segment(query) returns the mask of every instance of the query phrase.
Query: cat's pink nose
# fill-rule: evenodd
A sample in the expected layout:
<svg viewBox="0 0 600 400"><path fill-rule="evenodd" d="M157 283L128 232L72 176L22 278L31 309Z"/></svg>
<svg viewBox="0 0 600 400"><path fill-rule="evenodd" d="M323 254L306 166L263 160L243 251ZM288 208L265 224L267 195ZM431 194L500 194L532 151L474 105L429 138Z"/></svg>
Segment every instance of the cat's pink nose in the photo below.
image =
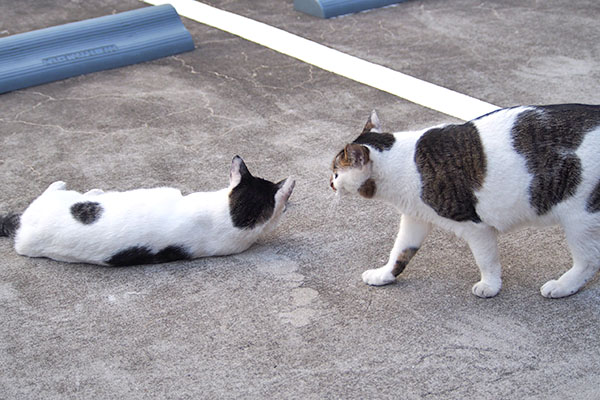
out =
<svg viewBox="0 0 600 400"><path fill-rule="evenodd" d="M332 191L337 191L333 183L333 181L334 180L330 179L330 187L334 190Z"/></svg>

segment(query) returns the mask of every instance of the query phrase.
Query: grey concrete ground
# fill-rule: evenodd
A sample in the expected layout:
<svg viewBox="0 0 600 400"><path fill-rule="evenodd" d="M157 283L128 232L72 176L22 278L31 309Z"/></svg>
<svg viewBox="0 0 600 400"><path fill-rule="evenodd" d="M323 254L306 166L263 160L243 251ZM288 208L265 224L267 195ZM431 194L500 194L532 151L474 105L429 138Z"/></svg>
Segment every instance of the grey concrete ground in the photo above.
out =
<svg viewBox="0 0 600 400"><path fill-rule="evenodd" d="M0 211L21 210L54 180L65 180L72 189L123 189L169 185L187 192L225 187L231 158L239 153L254 173L273 180L295 175L297 182L290 209L278 229L241 255L149 266L113 269L16 256L8 239L0 240L0 399L13 399L388 398L411 399L596 399L600 397L600 281L597 277L580 293L564 300L548 300L539 295L539 286L567 269L571 260L559 229L523 230L501 238L505 286L498 297L482 301L469 293L479 274L466 244L436 229L396 284L380 288L368 287L359 280L363 270L384 264L396 233L398 215L388 206L364 200L334 202L328 183L329 161L344 142L358 133L371 109L376 108L387 130L424 127L453 119L318 69L249 42L185 19L197 46L194 52L0 95ZM393 7L325 21L293 11L292 0L235 1L215 0L208 3L262 21L326 45L501 106L566 102L600 103L600 5L596 0L483 2L472 0L414 0ZM53 0L0 1L0 36L8 35L146 6L134 0L61 1Z"/></svg>

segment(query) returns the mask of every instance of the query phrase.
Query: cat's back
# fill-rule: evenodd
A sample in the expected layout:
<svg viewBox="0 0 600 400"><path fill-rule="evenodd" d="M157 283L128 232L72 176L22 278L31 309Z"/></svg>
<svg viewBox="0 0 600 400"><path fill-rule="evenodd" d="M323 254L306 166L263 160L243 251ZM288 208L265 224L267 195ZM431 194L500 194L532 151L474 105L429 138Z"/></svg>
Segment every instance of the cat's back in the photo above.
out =
<svg viewBox="0 0 600 400"><path fill-rule="evenodd" d="M469 122L476 128L481 140L485 172L482 186L476 193L478 202L477 211L486 222L500 230L507 230L516 225L536 221L543 224L558 222L565 206L580 210L584 208L600 178L600 158L596 150L600 144L600 105L563 104L559 105L517 107L498 111Z"/></svg>
<svg viewBox="0 0 600 400"><path fill-rule="evenodd" d="M524 156L533 156L543 149L554 151L560 148L576 149L581 143L587 134L600 127L600 105L574 104L558 104L554 105L532 106L521 106L497 110L466 123L476 126L482 138L489 142L495 139L512 144L514 150Z"/></svg>
<svg viewBox="0 0 600 400"><path fill-rule="evenodd" d="M168 187L158 187L160 188L137 189L121 192L107 192L97 195L82 195L81 201L96 201L112 212L119 213L124 217L128 215L131 217L135 215L143 215L151 212L155 213L161 210L165 211L169 210L173 211L183 199L181 191L177 189Z"/></svg>
<svg viewBox="0 0 600 400"><path fill-rule="evenodd" d="M36 199L31 204L24 212L22 218L22 223L26 225L31 223L42 224L54 219L61 219L63 223L70 218L77 222L82 222L81 219L91 219L91 215L83 215L87 209L87 214L96 213L94 222L100 222L100 216L104 216L107 211L111 214L117 213L131 217L138 214L148 214L150 210L156 211L162 209L172 209L182 198L181 192L177 189L165 187L146 189L138 189L127 191L111 191L105 192L98 190L82 193L72 190L67 190L63 185L53 190L52 186Z"/></svg>
<svg viewBox="0 0 600 400"><path fill-rule="evenodd" d="M166 229L171 221L175 221L174 216L183 198L179 190L172 188L139 189L121 192L106 192L95 190L83 194L72 190L67 190L63 182L55 182L23 212L15 239L15 247L18 253L32 256L47 255L49 244L53 243L59 248L75 246L79 243L96 243L99 248L101 242L107 243L109 238L116 243L134 240L141 235L150 238L160 229ZM55 253L54 258L61 259ZM67 251L59 250L66 255Z"/></svg>

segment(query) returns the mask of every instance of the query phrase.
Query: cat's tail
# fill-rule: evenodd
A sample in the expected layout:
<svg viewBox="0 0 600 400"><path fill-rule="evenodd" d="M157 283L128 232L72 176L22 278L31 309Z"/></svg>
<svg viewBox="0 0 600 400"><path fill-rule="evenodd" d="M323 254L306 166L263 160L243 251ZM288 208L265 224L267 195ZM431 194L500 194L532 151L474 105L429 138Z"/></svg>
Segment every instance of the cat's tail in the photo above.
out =
<svg viewBox="0 0 600 400"><path fill-rule="evenodd" d="M0 237L14 237L20 225L20 220L21 214L15 213L11 213L4 215L0 215Z"/></svg>

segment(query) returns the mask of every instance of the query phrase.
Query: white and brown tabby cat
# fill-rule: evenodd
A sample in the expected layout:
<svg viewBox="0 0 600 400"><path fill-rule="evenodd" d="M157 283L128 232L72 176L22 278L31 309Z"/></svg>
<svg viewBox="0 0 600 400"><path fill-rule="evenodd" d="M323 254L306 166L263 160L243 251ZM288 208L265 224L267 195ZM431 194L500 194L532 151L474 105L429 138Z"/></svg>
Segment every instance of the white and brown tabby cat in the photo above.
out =
<svg viewBox="0 0 600 400"><path fill-rule="evenodd" d="M481 273L481 280L473 286L472 292L479 297L494 297L501 289L501 272L496 235L524 226L543 226L559 224L564 230L574 265L557 280L550 280L540 288L544 297L557 298L574 294L593 277L600 267L600 105L563 104L546 106L524 106L499 110L463 124L450 124L412 132L382 133L377 114L373 112L360 136L337 154L333 161L330 185L337 193L357 193L363 197L383 200L395 206L402 215L399 232L387 263L383 267L365 271L362 276L364 282L371 285L384 285L395 281L418 250L434 224L450 231L467 241Z"/></svg>

